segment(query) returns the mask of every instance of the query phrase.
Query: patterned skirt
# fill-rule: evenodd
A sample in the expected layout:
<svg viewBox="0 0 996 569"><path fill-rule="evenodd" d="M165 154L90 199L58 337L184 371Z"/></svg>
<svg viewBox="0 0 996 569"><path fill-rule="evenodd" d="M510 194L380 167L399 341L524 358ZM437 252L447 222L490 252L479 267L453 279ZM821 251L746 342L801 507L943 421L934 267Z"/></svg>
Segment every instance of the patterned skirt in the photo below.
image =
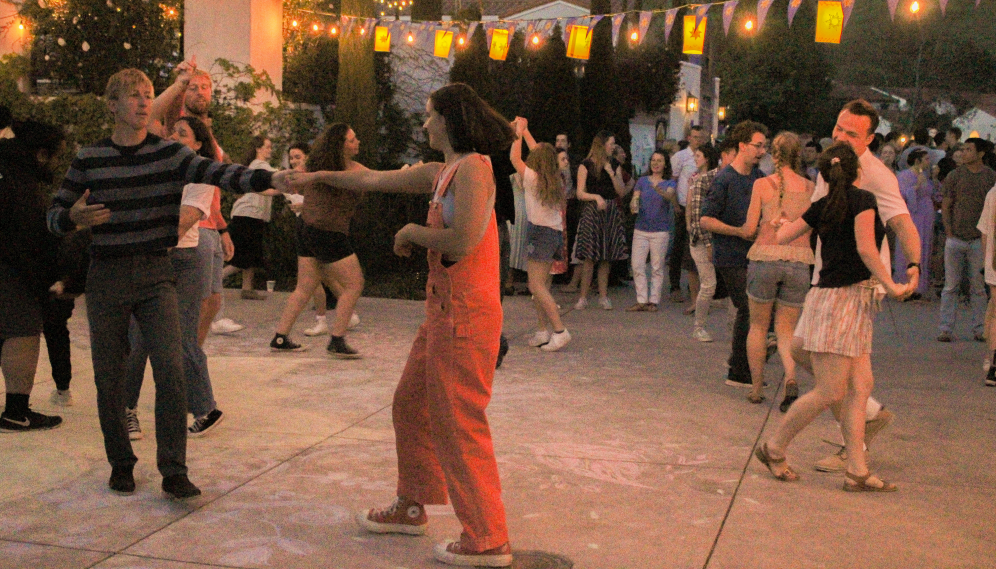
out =
<svg viewBox="0 0 996 569"><path fill-rule="evenodd" d="M577 259L583 261L611 261L624 260L628 258L626 236L622 215L614 200L606 200L607 208L603 211L599 211L594 201L585 202L581 218L579 222L575 244L575 251Z"/></svg>
<svg viewBox="0 0 996 569"><path fill-rule="evenodd" d="M804 307L796 328L794 336L802 338L804 350L819 353L830 353L851 357L872 353L873 324L875 315L880 309L875 280L871 279L850 286L837 288L811 288L807 294Z"/></svg>

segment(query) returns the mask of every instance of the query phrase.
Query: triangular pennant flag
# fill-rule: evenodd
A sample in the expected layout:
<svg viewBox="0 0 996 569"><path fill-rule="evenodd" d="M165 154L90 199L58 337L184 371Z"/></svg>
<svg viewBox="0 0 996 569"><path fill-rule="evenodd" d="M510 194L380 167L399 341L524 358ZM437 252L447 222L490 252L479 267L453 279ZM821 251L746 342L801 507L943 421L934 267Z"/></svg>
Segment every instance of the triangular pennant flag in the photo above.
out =
<svg viewBox="0 0 996 569"><path fill-rule="evenodd" d="M891 18L894 22L895 17L895 13L898 5L899 0L888 0L888 6Z"/></svg>
<svg viewBox="0 0 996 569"><path fill-rule="evenodd" d="M530 42L534 33L536 26L536 21L530 21L527 25L524 33L525 37L524 42L525 47L529 47Z"/></svg>
<svg viewBox="0 0 996 569"><path fill-rule="evenodd" d="M618 39L622 24L625 18L626 14L622 13L612 16L612 42L613 46L618 46Z"/></svg>
<svg viewBox="0 0 996 569"><path fill-rule="evenodd" d="M842 0L842 7L843 15L842 30L847 24L853 8L855 0Z"/></svg>
<svg viewBox="0 0 996 569"><path fill-rule="evenodd" d="M565 44L568 43L570 35L571 27L575 25L580 18L578 17L567 18L564 22L564 25L561 31L562 31L563 40Z"/></svg>
<svg viewBox="0 0 996 569"><path fill-rule="evenodd" d="M475 21L470 23L467 29L466 40L470 42L480 22Z"/></svg>
<svg viewBox="0 0 996 569"><path fill-rule="evenodd" d="M492 41L493 35L493 31L496 26L496 22L489 22L482 23L485 30L486 36L486 44L489 51Z"/></svg>
<svg viewBox="0 0 996 569"><path fill-rule="evenodd" d="M590 20L588 24L589 28L588 35L591 36L596 26L604 17L604 15L597 15L590 17Z"/></svg>
<svg viewBox="0 0 996 569"><path fill-rule="evenodd" d="M551 35L553 29L556 24L557 20L553 19L550 19L542 21L541 25L537 26L536 32L540 34L543 40L547 38Z"/></svg>
<svg viewBox="0 0 996 569"><path fill-rule="evenodd" d="M516 28L516 23L511 23L511 24L507 26L508 35L508 39L510 43L514 35Z"/></svg>
<svg viewBox="0 0 996 569"><path fill-rule="evenodd" d="M947 3L948 3L948 0L940 0L940 6L942 14L942 16L945 15Z"/></svg>
<svg viewBox="0 0 996 569"><path fill-rule="evenodd" d="M733 16L739 0L729 0L723 4L723 18L724 34L728 35Z"/></svg>
<svg viewBox="0 0 996 569"><path fill-rule="evenodd" d="M699 25L703 19L707 16L708 11L712 4L703 4L705 5L698 6L695 10L695 21L696 29L698 29Z"/></svg>
<svg viewBox="0 0 996 569"><path fill-rule="evenodd" d="M372 33L377 23L377 18L367 18L364 23L363 29L362 30L364 37L372 38L373 37Z"/></svg>
<svg viewBox="0 0 996 569"><path fill-rule="evenodd" d="M672 29L676 20L677 15L680 8L675 8L665 11L665 42L667 42ZM641 29L642 25L643 16L644 12L641 12Z"/></svg>
<svg viewBox="0 0 996 569"><path fill-rule="evenodd" d="M772 4L773 0L759 0L757 8L757 27L759 31L762 28L768 12Z"/></svg>
<svg viewBox="0 0 996 569"><path fill-rule="evenodd" d="M653 17L653 12L649 11L640 11L639 16L638 26L639 32L638 41L641 45L646 36Z"/></svg>
<svg viewBox="0 0 996 569"><path fill-rule="evenodd" d="M790 0L788 7L788 21L790 28L792 24L797 11L801 7L802 0Z"/></svg>

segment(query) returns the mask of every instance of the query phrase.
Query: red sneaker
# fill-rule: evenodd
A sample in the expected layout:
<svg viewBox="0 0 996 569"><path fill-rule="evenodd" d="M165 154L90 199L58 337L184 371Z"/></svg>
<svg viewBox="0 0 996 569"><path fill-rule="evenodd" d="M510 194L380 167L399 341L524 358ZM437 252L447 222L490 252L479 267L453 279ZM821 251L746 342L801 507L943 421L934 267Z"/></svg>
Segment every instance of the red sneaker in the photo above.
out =
<svg viewBox="0 0 996 569"><path fill-rule="evenodd" d="M423 506L407 498L397 497L389 508L383 509L374 509L358 512L356 516L356 520L359 526L373 533L398 533L410 535L425 535L428 520Z"/></svg>
<svg viewBox="0 0 996 569"><path fill-rule="evenodd" d="M514 558L509 543L495 548L479 552L469 551L458 541L438 543L434 549L435 559L446 564L464 566L487 567L510 567Z"/></svg>

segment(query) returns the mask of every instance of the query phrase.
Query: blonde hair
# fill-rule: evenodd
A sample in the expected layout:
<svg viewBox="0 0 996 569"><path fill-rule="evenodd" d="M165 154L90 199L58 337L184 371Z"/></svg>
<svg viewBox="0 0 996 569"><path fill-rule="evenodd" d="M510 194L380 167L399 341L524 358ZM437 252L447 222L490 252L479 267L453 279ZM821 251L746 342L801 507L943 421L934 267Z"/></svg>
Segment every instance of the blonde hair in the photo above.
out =
<svg viewBox="0 0 996 569"><path fill-rule="evenodd" d="M104 92L105 99L117 101L131 89L140 85L152 85L151 81L145 73L140 70L132 68L128 68L120 71L111 76L109 79Z"/></svg>
<svg viewBox="0 0 996 569"><path fill-rule="evenodd" d="M609 138L614 138L614 135L606 131L600 131L593 139L587 159L591 160L595 167L593 172L589 172L588 175L597 178L603 170L606 163L610 159L605 150L605 145Z"/></svg>
<svg viewBox="0 0 996 569"><path fill-rule="evenodd" d="M526 163L529 168L537 173L537 192L540 203L548 207L558 207L563 203L565 196L563 183L559 170L556 151L551 144L544 142L538 144L531 150Z"/></svg>
<svg viewBox="0 0 996 569"><path fill-rule="evenodd" d="M771 144L771 154L776 166L775 173L779 181L779 203L783 201L785 190L785 184L783 168L787 166L797 173L801 168L801 151L802 147L800 139L795 133L784 131L776 135Z"/></svg>

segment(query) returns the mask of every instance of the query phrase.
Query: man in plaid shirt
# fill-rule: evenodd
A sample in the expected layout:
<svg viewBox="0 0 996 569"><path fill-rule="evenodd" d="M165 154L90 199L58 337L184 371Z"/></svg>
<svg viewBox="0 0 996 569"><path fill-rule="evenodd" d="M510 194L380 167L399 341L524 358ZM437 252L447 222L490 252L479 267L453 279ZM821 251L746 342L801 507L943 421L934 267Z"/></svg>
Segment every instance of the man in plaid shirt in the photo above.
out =
<svg viewBox="0 0 996 569"><path fill-rule="evenodd" d="M686 218L691 254L699 274L700 288L695 303L695 323L692 338L702 342L710 342L714 339L705 328L711 301L716 292L717 282L716 272L712 262L711 233L702 229L700 223L703 198L707 195L715 177L720 170L731 163L738 150L736 143L727 140L720 144L720 162L718 167L695 177L690 185L687 199ZM708 160L715 151L709 147L703 147L702 150Z"/></svg>

